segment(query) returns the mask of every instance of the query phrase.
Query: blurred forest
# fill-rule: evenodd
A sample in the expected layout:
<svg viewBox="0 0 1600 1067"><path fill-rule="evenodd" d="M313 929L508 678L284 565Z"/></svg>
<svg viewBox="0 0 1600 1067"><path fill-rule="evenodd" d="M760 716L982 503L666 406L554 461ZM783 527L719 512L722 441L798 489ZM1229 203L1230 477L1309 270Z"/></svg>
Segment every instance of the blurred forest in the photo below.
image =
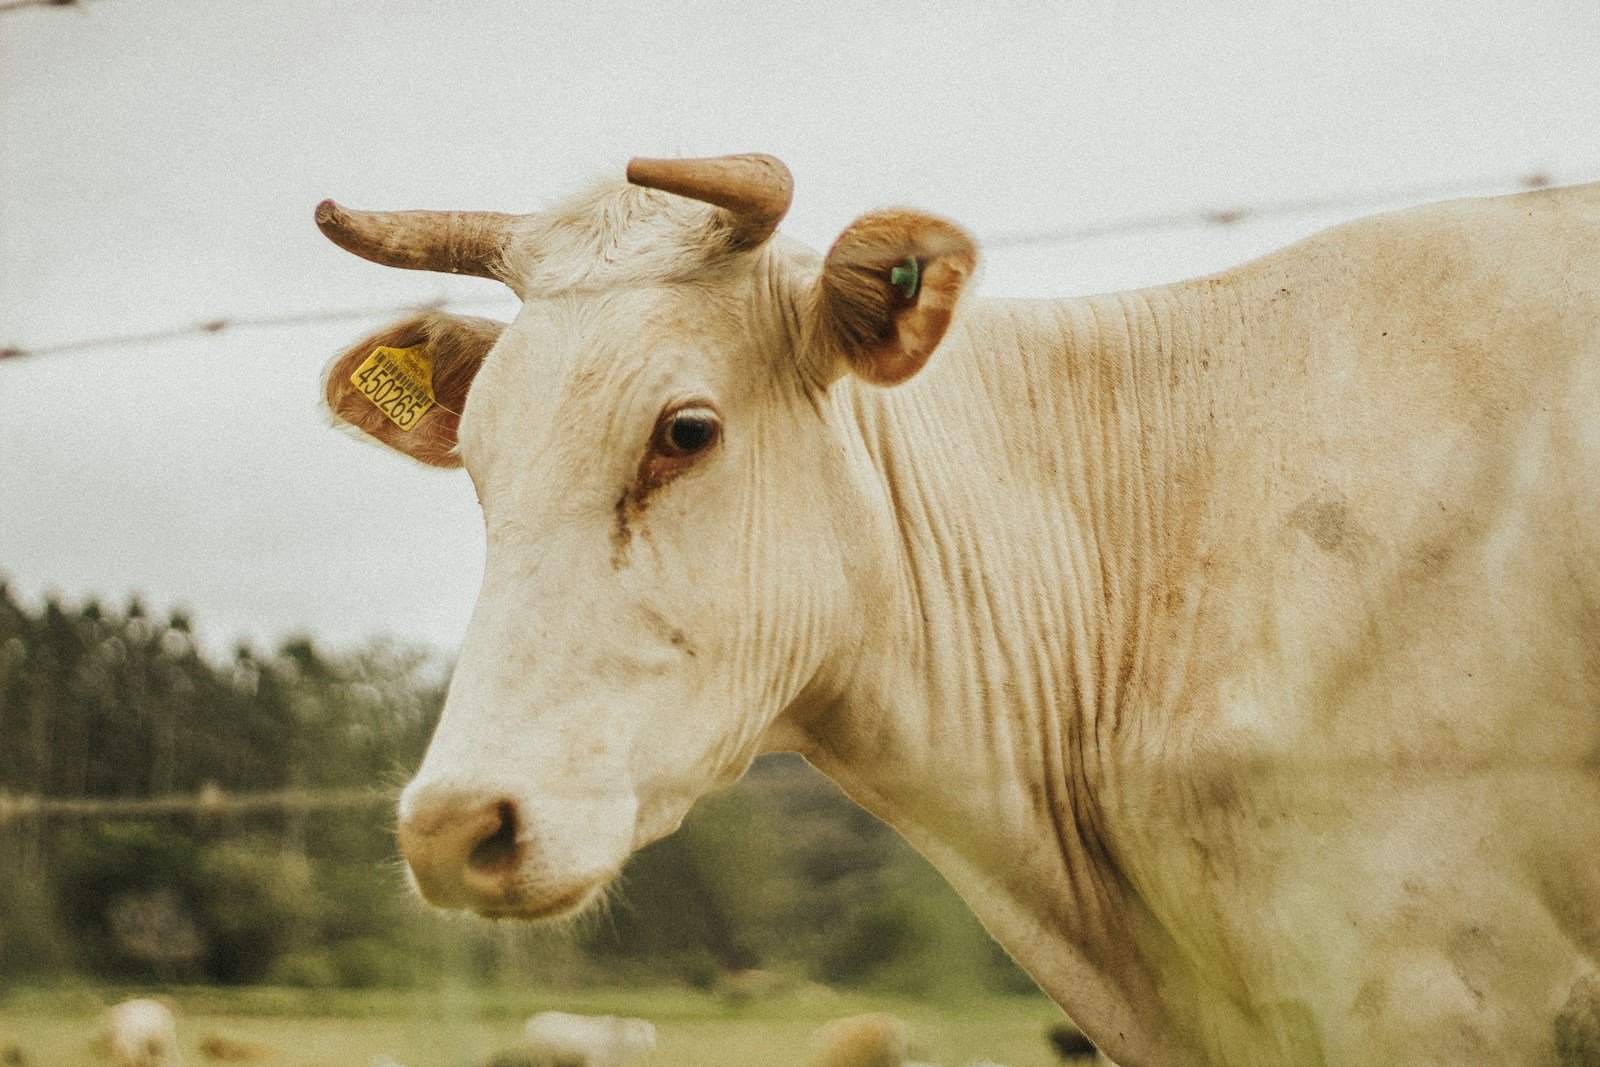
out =
<svg viewBox="0 0 1600 1067"><path fill-rule="evenodd" d="M739 995L752 984L818 982L933 998L1034 988L925 862L797 757L763 758L739 786L703 800L679 832L634 857L606 908L555 929L438 916L410 897L393 840L389 802L237 812L219 803L174 814L90 818L63 812L18 812L11 797L126 798L401 786L420 759L442 703L448 671L424 653L382 641L336 653L299 638L268 652L241 645L229 659L204 654L183 615L155 618L136 601L118 609L47 601L33 610L0 583L0 989L78 981L264 983L309 987L414 987L441 984L680 983Z"/></svg>

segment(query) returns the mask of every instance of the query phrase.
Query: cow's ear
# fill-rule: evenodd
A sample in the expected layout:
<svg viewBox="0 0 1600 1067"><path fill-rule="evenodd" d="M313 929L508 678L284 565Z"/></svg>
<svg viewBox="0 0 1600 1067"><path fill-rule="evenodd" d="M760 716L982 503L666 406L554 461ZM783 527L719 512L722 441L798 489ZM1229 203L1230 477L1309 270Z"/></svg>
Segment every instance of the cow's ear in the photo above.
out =
<svg viewBox="0 0 1600 1067"><path fill-rule="evenodd" d="M504 328L501 322L432 311L410 316L361 341L334 360L328 371L325 387L326 402L334 417L388 446L428 465L457 468L462 464L456 450L460 415L473 379Z"/></svg>
<svg viewBox="0 0 1600 1067"><path fill-rule="evenodd" d="M977 250L972 238L956 225L937 217L900 208L866 214L844 231L828 252L818 284L815 306L817 336L837 374L847 369L870 382L890 386L908 380L921 369L945 335L960 297L977 266Z"/></svg>

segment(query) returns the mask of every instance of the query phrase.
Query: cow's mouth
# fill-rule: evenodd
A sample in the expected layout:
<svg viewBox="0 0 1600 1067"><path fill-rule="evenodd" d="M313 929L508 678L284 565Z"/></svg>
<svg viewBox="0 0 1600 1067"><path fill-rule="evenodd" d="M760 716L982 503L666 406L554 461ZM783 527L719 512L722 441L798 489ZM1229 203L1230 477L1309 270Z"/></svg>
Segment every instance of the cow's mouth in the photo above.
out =
<svg viewBox="0 0 1600 1067"><path fill-rule="evenodd" d="M509 895L507 899L474 907L475 913L484 918L499 920L512 920L533 922L560 919L580 912L600 897L609 878L601 878L560 892L552 896L546 896L525 889Z"/></svg>

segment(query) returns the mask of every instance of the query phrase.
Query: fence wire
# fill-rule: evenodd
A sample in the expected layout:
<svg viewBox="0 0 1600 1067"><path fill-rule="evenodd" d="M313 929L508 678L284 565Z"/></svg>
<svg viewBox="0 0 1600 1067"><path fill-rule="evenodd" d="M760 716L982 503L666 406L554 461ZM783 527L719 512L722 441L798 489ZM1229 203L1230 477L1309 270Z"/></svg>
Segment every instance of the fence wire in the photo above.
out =
<svg viewBox="0 0 1600 1067"><path fill-rule="evenodd" d="M0 14L8 13L31 7L81 7L87 0L0 0Z"/></svg>
<svg viewBox="0 0 1600 1067"><path fill-rule="evenodd" d="M288 789L230 793L213 785L195 793L153 797L111 798L47 797L0 792L0 827L10 822L49 817L106 818L190 814L198 816L229 816L265 812L299 812L392 804L397 798L393 789L375 788Z"/></svg>
<svg viewBox="0 0 1600 1067"><path fill-rule="evenodd" d="M1538 189L1554 184L1551 175L1539 171L1471 179L1407 184L1310 197L1262 201L1226 207L1134 215L1078 226L997 231L978 243L987 251L1032 247L1060 247L1115 236L1167 231L1191 227L1229 227L1258 221L1336 211L1353 211L1382 207L1405 201L1443 198L1495 190ZM314 312L271 315L219 315L197 323L151 331L96 336L48 345L0 347L0 360L149 344L246 328L275 328L377 319L432 309L490 307L504 301L437 298L430 301L381 306L334 308ZM33 3L56 3L60 0L27 0Z"/></svg>

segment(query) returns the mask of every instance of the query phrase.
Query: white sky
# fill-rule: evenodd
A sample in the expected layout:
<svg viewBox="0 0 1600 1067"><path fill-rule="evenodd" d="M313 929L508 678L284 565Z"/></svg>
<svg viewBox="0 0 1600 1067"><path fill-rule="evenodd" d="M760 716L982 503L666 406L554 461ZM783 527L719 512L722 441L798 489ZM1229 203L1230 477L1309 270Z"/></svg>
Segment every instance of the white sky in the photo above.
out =
<svg viewBox="0 0 1600 1067"><path fill-rule="evenodd" d="M1600 6L1590 0L1129 3L923 0L561 2L98 0L81 10L37 8L0 16L0 345L30 346L249 315L419 302L445 295L512 303L494 283L381 269L336 250L314 230L310 210L325 195L355 206L532 209L639 154L776 153L792 166L799 190L786 230L822 247L859 212L898 201L948 214L980 234L1081 224L1132 214L1540 170L1567 181L1600 176ZM318 377L327 358L377 325L379 321L259 330L0 362L0 572L25 594L144 596L157 607L188 606L213 644L306 629L341 642L384 631L450 650L464 629L481 569L480 520L465 476L426 471L329 430L318 404ZM1232 264L1336 221L1312 217L1117 237L1059 248L997 250L987 258L984 291L1004 295L1067 295L1156 283Z"/></svg>

